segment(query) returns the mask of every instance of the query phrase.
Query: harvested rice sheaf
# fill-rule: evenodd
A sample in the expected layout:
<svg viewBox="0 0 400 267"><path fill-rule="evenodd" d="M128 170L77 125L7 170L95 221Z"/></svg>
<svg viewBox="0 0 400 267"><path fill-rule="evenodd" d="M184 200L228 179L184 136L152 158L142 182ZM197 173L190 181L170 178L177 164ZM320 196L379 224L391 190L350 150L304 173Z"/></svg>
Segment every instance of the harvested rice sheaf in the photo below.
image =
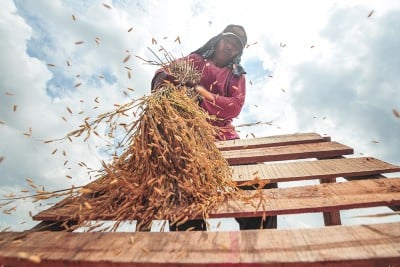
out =
<svg viewBox="0 0 400 267"><path fill-rule="evenodd" d="M148 229L152 220L157 219L169 220L173 224L179 225L192 218L199 217L207 218L209 211L230 196L238 192L236 186L231 180L231 170L215 144L215 130L209 122L210 118L208 114L200 108L193 97L193 90L189 95L186 87L177 87L167 82L161 89L148 96L144 97L138 107L142 110L137 119L128 130L122 154L114 159L109 165L103 164L104 170L101 178L85 187L88 193L73 197L71 205L80 206L79 212L76 216L79 225L83 225L85 221L105 218L119 222L125 220L138 220L138 229ZM198 80L199 76L187 61L168 66L168 71L184 84L188 81L192 82Z"/></svg>

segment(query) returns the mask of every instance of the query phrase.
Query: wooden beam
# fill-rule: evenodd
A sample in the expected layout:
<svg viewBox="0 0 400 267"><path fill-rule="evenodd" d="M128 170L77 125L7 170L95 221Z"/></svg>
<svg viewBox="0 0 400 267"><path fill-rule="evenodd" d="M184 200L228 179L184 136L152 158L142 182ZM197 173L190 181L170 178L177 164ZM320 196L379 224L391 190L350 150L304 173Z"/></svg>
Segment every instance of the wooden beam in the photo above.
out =
<svg viewBox="0 0 400 267"><path fill-rule="evenodd" d="M253 164L263 162L274 161L289 160L326 157L333 157L342 155L353 154L353 149L337 142L322 142L318 143L302 144L293 145L248 149L221 151L223 157L227 160L230 165Z"/></svg>
<svg viewBox="0 0 400 267"><path fill-rule="evenodd" d="M268 147L288 145L321 142L330 141L330 137L325 136L323 137L316 133L296 133L298 134L278 135L265 137L246 139L241 139L222 141L217 141L216 146L222 151L230 150L247 149L253 148Z"/></svg>
<svg viewBox="0 0 400 267"><path fill-rule="evenodd" d="M323 217L325 226L340 225L341 225L341 219L340 212L339 210L336 210L328 212L323 212ZM331 183L336 183L336 178L331 178L329 179L320 179L320 183L322 184Z"/></svg>
<svg viewBox="0 0 400 267"><path fill-rule="evenodd" d="M78 266L98 267L111 266L125 267L130 266L239 266L310 267L336 267L340 266L351 267L399 266L400 258L399 246L400 242L400 222L383 224L348 226L335 226L323 228L286 230L282 229L253 230L230 232L189 232L145 233L141 232L131 233L98 233L39 232L23 233L0 233L0 266L35 266L34 264L40 262L40 266L63 266L67 267Z"/></svg>
<svg viewBox="0 0 400 267"><path fill-rule="evenodd" d="M276 163L244 165L232 166L233 173L232 178L239 185L245 182L247 182L256 178L263 180L268 180L271 182L284 182L317 179L328 179L340 177L358 177L374 175L385 173L400 172L400 166L393 165L370 157L364 157L360 158L353 158L331 159L323 160L303 161Z"/></svg>
<svg viewBox="0 0 400 267"><path fill-rule="evenodd" d="M292 214L330 211L346 209L382 206L391 206L400 204L400 178L391 178L389 179L367 180L354 181L342 183L315 185L289 188L282 188L262 190L262 198L256 197L251 201L244 201L236 199L229 199L218 207L215 211L210 214L210 218L270 216L285 214ZM73 220L73 216L79 213L79 207L65 205L63 206L56 206L40 213L33 217L34 220L56 221L63 220ZM106 214L98 214L93 216L93 220L104 220L113 219ZM243 190L242 193L248 196L255 193Z"/></svg>

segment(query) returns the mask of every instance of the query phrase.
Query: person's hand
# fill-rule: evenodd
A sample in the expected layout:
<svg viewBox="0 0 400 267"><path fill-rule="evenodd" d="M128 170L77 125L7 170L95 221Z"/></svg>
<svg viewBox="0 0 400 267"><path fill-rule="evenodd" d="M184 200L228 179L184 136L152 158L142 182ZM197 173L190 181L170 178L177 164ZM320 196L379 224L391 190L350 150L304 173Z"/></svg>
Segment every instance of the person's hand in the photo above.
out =
<svg viewBox="0 0 400 267"><path fill-rule="evenodd" d="M197 85L198 84L193 81L189 81L183 82L179 81L176 77L170 74L166 73L165 74L164 81L170 82L172 84L176 87L179 87L179 89L184 88L195 88Z"/></svg>
<svg viewBox="0 0 400 267"><path fill-rule="evenodd" d="M214 102L215 100L215 95L205 89L203 86L197 85L196 87L195 85L195 90L197 91L200 96L202 96L202 97L210 102Z"/></svg>
<svg viewBox="0 0 400 267"><path fill-rule="evenodd" d="M184 85L185 87L194 88L197 86L197 85L198 84L193 81L188 81L184 83Z"/></svg>
<svg viewBox="0 0 400 267"><path fill-rule="evenodd" d="M198 85L193 81L188 81L183 83L180 81L174 76L168 73L163 71L156 74L153 78L151 85L151 90L154 91L158 89L164 85L162 84L170 83L176 87L181 88L185 87L188 88L194 88Z"/></svg>
<svg viewBox="0 0 400 267"><path fill-rule="evenodd" d="M171 83L175 86L179 85L178 84L178 80L173 76L165 72L158 72L153 78L151 85L151 91L154 91L160 88L166 81Z"/></svg>
<svg viewBox="0 0 400 267"><path fill-rule="evenodd" d="M177 78L170 74L166 73L165 74L165 78L164 76L163 80L169 82L175 86L181 85L180 84Z"/></svg>

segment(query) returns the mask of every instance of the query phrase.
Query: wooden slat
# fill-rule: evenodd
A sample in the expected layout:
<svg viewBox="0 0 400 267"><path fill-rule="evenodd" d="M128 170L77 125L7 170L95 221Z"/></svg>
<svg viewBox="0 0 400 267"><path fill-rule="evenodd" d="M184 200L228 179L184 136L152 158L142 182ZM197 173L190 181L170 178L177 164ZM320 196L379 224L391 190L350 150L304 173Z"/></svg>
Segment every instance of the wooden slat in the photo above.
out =
<svg viewBox="0 0 400 267"><path fill-rule="evenodd" d="M302 161L283 163L274 163L232 166L233 174L232 179L240 185L241 183L246 182L255 178L271 180L269 182L283 182L316 179L328 179L340 177L358 177L374 175L386 173L400 172L400 166L393 165L377 159L369 157L363 157L359 158L350 158L334 159L307 161Z"/></svg>
<svg viewBox="0 0 400 267"><path fill-rule="evenodd" d="M266 215L269 216L274 215L334 211L344 209L362 208L371 207L396 205L400 205L400 178L392 178L388 179L368 180L353 181L341 183L316 185L288 188L283 188L263 190L264 201L259 205L260 201L256 199L249 203L229 199L224 203L214 212L209 216L214 218L229 217L250 217Z"/></svg>
<svg viewBox="0 0 400 267"><path fill-rule="evenodd" d="M267 147L287 145L298 144L319 142L330 141L330 137L325 136L323 137L316 133L299 133L295 134L279 135L264 137L248 139L238 139L234 140L220 141L216 142L216 146L222 151L227 150L235 150L249 148L254 148Z"/></svg>
<svg viewBox="0 0 400 267"><path fill-rule="evenodd" d="M273 215L331 211L335 210L368 207L396 205L400 205L400 179L391 178L389 179L367 180L354 181L343 183L317 185L289 188L268 189L263 191L264 203L257 208L260 201L258 197L249 203L233 199L229 199L221 205L216 211L211 213L210 217L214 218L231 217L249 217L266 215L269 216ZM34 216L34 220L54 221L63 220L71 220L75 218L71 217L79 212L78 208L65 205L63 206L55 206ZM98 214L93 220L100 219L106 220L111 218L105 214ZM252 192L247 192L247 194L252 194Z"/></svg>
<svg viewBox="0 0 400 267"><path fill-rule="evenodd" d="M249 139L240 139L236 140L220 141L216 142L217 147L221 150L230 150L245 149L265 147L270 147L286 145L303 144L330 141L330 137L323 137L316 133L295 133L297 134L278 135L266 137L257 138ZM89 183L96 183L96 180ZM64 205L65 201L60 204Z"/></svg>
<svg viewBox="0 0 400 267"><path fill-rule="evenodd" d="M263 266L322 267L343 266L352 267L399 266L400 258L399 246L400 242L400 223L381 224L352 226L336 226L312 229L272 230L256 230L229 232L208 232L132 233L78 233L56 232L0 233L0 264L6 266L35 266L31 260L40 260L40 266L94 266L98 267L111 266L229 266L233 264L244 266Z"/></svg>
<svg viewBox="0 0 400 267"><path fill-rule="evenodd" d="M257 177L261 179L268 179L272 182L280 182L301 180L314 179L326 179L338 177L355 177L375 175L379 173L400 172L400 167L369 157L362 158L351 158L335 159L315 161L310 161L283 163L260 164L254 165L249 165L233 166L233 180L239 184L248 181ZM63 214L62 209L66 213L73 211L63 208L58 208L66 205L69 200L64 200L55 206L55 210L59 210L57 213ZM37 220L59 220L54 216L46 217L39 214L34 217Z"/></svg>
<svg viewBox="0 0 400 267"><path fill-rule="evenodd" d="M249 164L272 161L288 160L312 158L334 157L353 153L354 152L352 148L336 142L319 142L321 143L300 144L284 146L271 147L248 149L222 151L223 157L227 160L230 165Z"/></svg>

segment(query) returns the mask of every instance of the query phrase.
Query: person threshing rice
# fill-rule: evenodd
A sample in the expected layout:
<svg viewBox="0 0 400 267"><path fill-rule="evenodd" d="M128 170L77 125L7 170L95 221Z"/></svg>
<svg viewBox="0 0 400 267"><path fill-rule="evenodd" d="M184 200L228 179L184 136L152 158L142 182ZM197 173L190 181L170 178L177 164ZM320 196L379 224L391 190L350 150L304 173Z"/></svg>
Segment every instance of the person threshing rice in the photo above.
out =
<svg viewBox="0 0 400 267"><path fill-rule="evenodd" d="M227 140L238 139L239 136L232 124L233 118L237 117L241 111L244 104L246 91L245 71L240 64L242 53L247 41L246 33L243 27L238 25L228 25L223 32L213 37L201 47L181 60L189 60L202 75L198 84L193 84L194 88L202 98L199 104L205 110L212 116L217 118L210 123L218 127L219 131L216 137L219 140ZM152 82L152 91L161 85L166 80L173 82L175 79L163 69L161 69L156 72Z"/></svg>
<svg viewBox="0 0 400 267"><path fill-rule="evenodd" d="M185 60L191 62L196 70L200 73L200 78L199 82L194 84L186 83L185 86L193 88L199 94L198 103L213 119L209 122L218 129L215 136L217 140L227 140L240 139L239 135L232 124L232 120L239 115L244 104L246 92L246 81L245 76L246 72L240 63L243 52L247 42L247 36L245 30L242 26L230 24L223 31L206 42L203 46L186 56L176 60ZM152 80L151 86L152 92L161 87L166 83L172 83L176 84L180 82L165 68L157 70ZM241 229L247 229L260 228L261 218L237 218ZM276 216L273 217L268 217L263 223L264 228L276 228ZM196 228L204 228L204 223L199 222ZM276 187L276 184L269 184L268 187ZM191 221L189 226L193 226L194 221Z"/></svg>

